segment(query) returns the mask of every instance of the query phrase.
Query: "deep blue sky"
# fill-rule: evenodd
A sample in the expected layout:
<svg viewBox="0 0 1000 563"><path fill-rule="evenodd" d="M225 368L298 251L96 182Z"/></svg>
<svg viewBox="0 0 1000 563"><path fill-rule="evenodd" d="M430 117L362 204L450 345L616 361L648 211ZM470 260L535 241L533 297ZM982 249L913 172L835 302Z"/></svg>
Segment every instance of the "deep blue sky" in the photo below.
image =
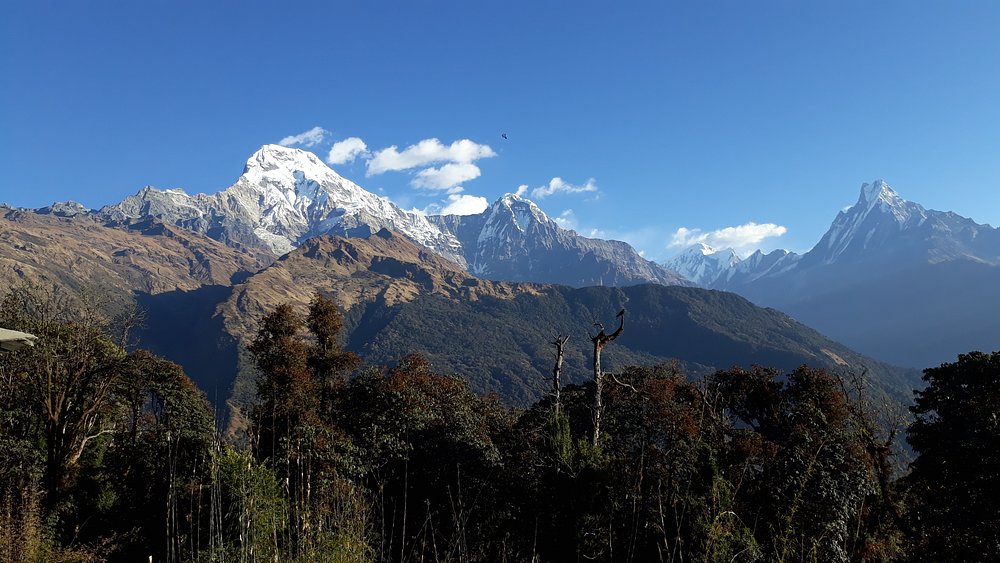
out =
<svg viewBox="0 0 1000 563"><path fill-rule="evenodd" d="M313 148L325 158L330 142L359 136L372 151L437 137L444 145L463 138L491 146L498 156L474 161L482 176L462 183L465 195L495 198L526 183L531 190L557 177L579 187L592 178L599 192L552 195L536 201L553 217L570 209L578 231L626 239L655 259L675 252L666 246L679 227L707 232L753 222L787 227L785 235L763 240L762 246L806 250L819 239L839 209L856 201L861 183L883 177L907 199L997 225L1000 218L1000 4L994 1L940 2L783 1L613 2L212 2L7 2L0 25L0 201L31 208L70 198L95 208L119 200L147 184L211 193L231 185L254 149L318 126L331 132L327 145ZM419 168L367 177L361 160L333 168L372 191L380 191L407 208L422 208L446 197L409 186Z"/></svg>

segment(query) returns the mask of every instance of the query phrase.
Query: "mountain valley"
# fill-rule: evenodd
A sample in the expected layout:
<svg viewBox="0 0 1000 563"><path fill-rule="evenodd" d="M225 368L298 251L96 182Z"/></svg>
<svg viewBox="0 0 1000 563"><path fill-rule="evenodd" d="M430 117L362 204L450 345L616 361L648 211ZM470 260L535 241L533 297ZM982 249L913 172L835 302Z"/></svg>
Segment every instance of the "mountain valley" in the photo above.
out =
<svg viewBox="0 0 1000 563"><path fill-rule="evenodd" d="M698 245L661 267L643 258L626 243L589 239L561 228L530 200L508 193L477 215L427 217L405 211L339 176L309 152L267 145L248 159L243 175L232 187L212 196L149 188L95 212L68 201L35 211L6 209L1 234L9 243L0 271L6 281L108 289L118 296L135 296L149 315L142 344L183 364L220 407L231 399L244 406L253 400L252 369L244 349L263 315L286 301L302 312L316 291L333 299L346 315L345 345L373 364L391 364L408 352L423 352L439 368L464 374L478 392L498 392L509 401L524 405L543 393L555 335L570 335L574 347L566 357L568 380L586 380L588 328L622 306L629 310L627 335L607 358L614 370L627 364L678 361L691 377L734 364L764 363L789 370L802 363L876 373L884 387L905 400L915 373L888 364L922 367L946 359L971 345L992 348L1000 329L991 296L1000 278L997 230L950 213L935 212L901 199L884 181L865 185L856 205L840 213L817 247L802 255L778 250L741 259L735 252ZM741 294L755 303L780 309L805 325L772 310L760 309L734 295L687 287L694 285ZM812 326L851 347L843 347L807 327Z"/></svg>

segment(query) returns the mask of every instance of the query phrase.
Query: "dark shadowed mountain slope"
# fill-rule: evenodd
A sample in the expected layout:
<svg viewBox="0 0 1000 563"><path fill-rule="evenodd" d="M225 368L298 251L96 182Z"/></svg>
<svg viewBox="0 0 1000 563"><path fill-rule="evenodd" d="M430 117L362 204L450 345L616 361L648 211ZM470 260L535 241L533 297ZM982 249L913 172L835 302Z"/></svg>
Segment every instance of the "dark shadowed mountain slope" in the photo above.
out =
<svg viewBox="0 0 1000 563"><path fill-rule="evenodd" d="M283 302L290 302L303 313L315 290L327 295L346 312L346 345L372 364L391 364L407 353L425 353L438 368L466 375L478 392L499 392L506 400L523 404L538 397L546 387L552 359L551 341L558 334L572 335L565 371L568 382L588 378L589 336L596 321L611 323L621 307L628 309L626 331L607 351L606 363L613 370L630 363L651 363L678 360L694 375L723 367L757 363L790 369L803 363L854 370L869 368L884 385L908 397L907 373L865 358L776 311L759 308L734 293L650 284L624 288L592 287L583 289L479 280L401 236L384 231L368 239L316 238L235 287L231 295L216 311L227 334L244 342L251 337L261 316ZM235 397L240 404L253 399L247 357L242 359L240 379L235 382Z"/></svg>
<svg viewBox="0 0 1000 563"><path fill-rule="evenodd" d="M774 310L760 308L735 294L692 288L645 285L624 288L582 288L552 287L546 291L505 300L486 298L474 302L449 300L436 296L425 296L390 307L378 302L350 315L348 347L375 363L393 362L402 352L423 352L437 368L466 375L478 392L494 391L519 404L533 400L548 389L554 349L551 343L557 334L570 335L563 375L568 382L581 382L591 377L591 334L596 334L595 319L612 325L616 311L627 308L625 329L620 338L606 349L602 364L612 372L628 365L678 361L691 378L722 368L760 364L790 370L802 364L854 371L868 370L881 386L906 401L917 374L866 358Z"/></svg>

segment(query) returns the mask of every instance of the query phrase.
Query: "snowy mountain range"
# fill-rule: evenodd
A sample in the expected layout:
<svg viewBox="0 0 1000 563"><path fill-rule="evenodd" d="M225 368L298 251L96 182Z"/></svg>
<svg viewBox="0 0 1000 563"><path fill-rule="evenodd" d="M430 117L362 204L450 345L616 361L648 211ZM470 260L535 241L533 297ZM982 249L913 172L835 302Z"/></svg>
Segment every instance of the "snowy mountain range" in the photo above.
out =
<svg viewBox="0 0 1000 563"><path fill-rule="evenodd" d="M734 269L742 260L732 248L718 250L704 243L698 243L689 247L671 259L663 263L664 266L677 272L692 281L700 285L707 286Z"/></svg>
<svg viewBox="0 0 1000 563"><path fill-rule="evenodd" d="M929 210L916 203L905 200L883 180L862 184L858 202L838 214L825 234L810 251L802 255L779 249L765 255L759 250L743 261L732 249L717 250L702 243L690 247L662 264L704 287L744 292L747 286L771 278L781 278L825 265L835 265L839 268L865 266L856 274L862 277L879 276L886 270L902 268L924 263L939 263L957 260L969 260L991 265L1000 265L1000 231L988 225L982 225L954 213Z"/></svg>
<svg viewBox="0 0 1000 563"><path fill-rule="evenodd" d="M690 248L664 265L682 272L703 287L736 292L761 305L777 308L862 352L901 365L923 367L954 359L956 354L978 348L989 350L1000 349L1000 230L954 213L931 210L902 198L884 180L863 184L856 204L838 214L820 241L804 255L777 250L765 255L759 251L744 260L733 259L731 252L702 247Z"/></svg>
<svg viewBox="0 0 1000 563"><path fill-rule="evenodd" d="M399 233L465 268L474 275L490 279L564 284L575 286L600 285L630 285L648 283L691 285L684 277L642 257L627 243L586 238L561 228L532 202L513 194L504 195L481 214L466 216L426 216L406 211L337 174L311 152L277 145L266 145L250 156L239 179L233 185L214 195L190 195L179 189L160 190L148 186L121 202L101 208L95 214L107 223L126 223L154 219L205 235L234 247L274 258L285 254L318 234L366 237L385 228ZM68 201L45 209L52 213L72 215L88 211Z"/></svg>
<svg viewBox="0 0 1000 563"><path fill-rule="evenodd" d="M205 235L266 264L320 234L368 237L384 228L401 234L480 278L562 284L572 286L656 284L693 285L739 293L758 304L777 308L864 353L900 365L922 367L954 359L955 354L973 349L994 350L1000 346L1000 230L950 212L930 210L904 199L882 180L863 185L856 204L837 214L827 232L811 250L801 255L781 250L741 258L732 250L696 245L661 266L645 259L626 243L587 238L560 227L533 202L513 194L506 194L480 214L461 216L426 216L406 211L337 174L310 152L267 144L249 158L235 184L213 195L189 195L182 190L145 188L121 202L93 212L71 201L36 210L38 214L65 217L85 216L87 220L119 227L149 229L156 221Z"/></svg>

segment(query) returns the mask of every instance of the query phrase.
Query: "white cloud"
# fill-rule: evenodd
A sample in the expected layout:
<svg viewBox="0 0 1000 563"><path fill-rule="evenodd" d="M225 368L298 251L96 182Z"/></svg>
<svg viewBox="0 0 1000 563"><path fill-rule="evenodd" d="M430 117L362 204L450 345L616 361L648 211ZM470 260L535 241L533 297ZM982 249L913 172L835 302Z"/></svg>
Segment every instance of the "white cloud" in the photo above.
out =
<svg viewBox="0 0 1000 563"><path fill-rule="evenodd" d="M423 140L414 145L409 146L401 152L394 145L376 152L368 162L367 171L368 176L376 175L389 171L405 170L438 162L469 163L479 159L497 156L489 145L482 145L467 139L458 140L446 146L435 138Z"/></svg>
<svg viewBox="0 0 1000 563"><path fill-rule="evenodd" d="M487 209L488 205L488 201L485 197L462 194L451 194L448 199L449 203L441 210L441 214L446 215L468 215L481 213Z"/></svg>
<svg viewBox="0 0 1000 563"><path fill-rule="evenodd" d="M597 188L594 178L589 179L585 184L580 186L569 184L559 177L555 177L550 180L548 185L535 188L532 192L533 198L541 199L557 193L569 193L597 192Z"/></svg>
<svg viewBox="0 0 1000 563"><path fill-rule="evenodd" d="M324 141L329 134L329 131L317 126L309 130L297 135L287 136L280 140L279 144L283 146L301 145L307 147L312 147Z"/></svg>
<svg viewBox="0 0 1000 563"><path fill-rule="evenodd" d="M558 225L564 229L575 229L577 225L577 219L572 209L566 209L557 217L553 217L553 221Z"/></svg>
<svg viewBox="0 0 1000 563"><path fill-rule="evenodd" d="M771 223L759 224L751 222L742 225L704 232L699 229L691 229L681 226L672 236L667 247L684 247L699 243L703 243L716 248L725 248L730 247L738 251L758 244L765 239L784 235L787 231L786 227Z"/></svg>
<svg viewBox="0 0 1000 563"><path fill-rule="evenodd" d="M525 192L526 194L528 190L528 185L526 184L521 184L523 185L519 185L515 193L515 195L519 196L524 196Z"/></svg>
<svg viewBox="0 0 1000 563"><path fill-rule="evenodd" d="M424 209L414 208L408 211L421 215L468 215L482 213L488 206L488 201L485 197L468 195L467 194L451 193L444 202L428 204ZM461 191L461 187L457 187Z"/></svg>
<svg viewBox="0 0 1000 563"><path fill-rule="evenodd" d="M450 163L437 168L429 168L419 171L410 183L414 187L435 190L445 190L453 188L466 181L474 179L481 175L481 171L476 165L469 163Z"/></svg>
<svg viewBox="0 0 1000 563"><path fill-rule="evenodd" d="M362 139L355 137L349 137L333 144L327 156L327 163L335 165L348 163L359 157L367 154L367 146Z"/></svg>

